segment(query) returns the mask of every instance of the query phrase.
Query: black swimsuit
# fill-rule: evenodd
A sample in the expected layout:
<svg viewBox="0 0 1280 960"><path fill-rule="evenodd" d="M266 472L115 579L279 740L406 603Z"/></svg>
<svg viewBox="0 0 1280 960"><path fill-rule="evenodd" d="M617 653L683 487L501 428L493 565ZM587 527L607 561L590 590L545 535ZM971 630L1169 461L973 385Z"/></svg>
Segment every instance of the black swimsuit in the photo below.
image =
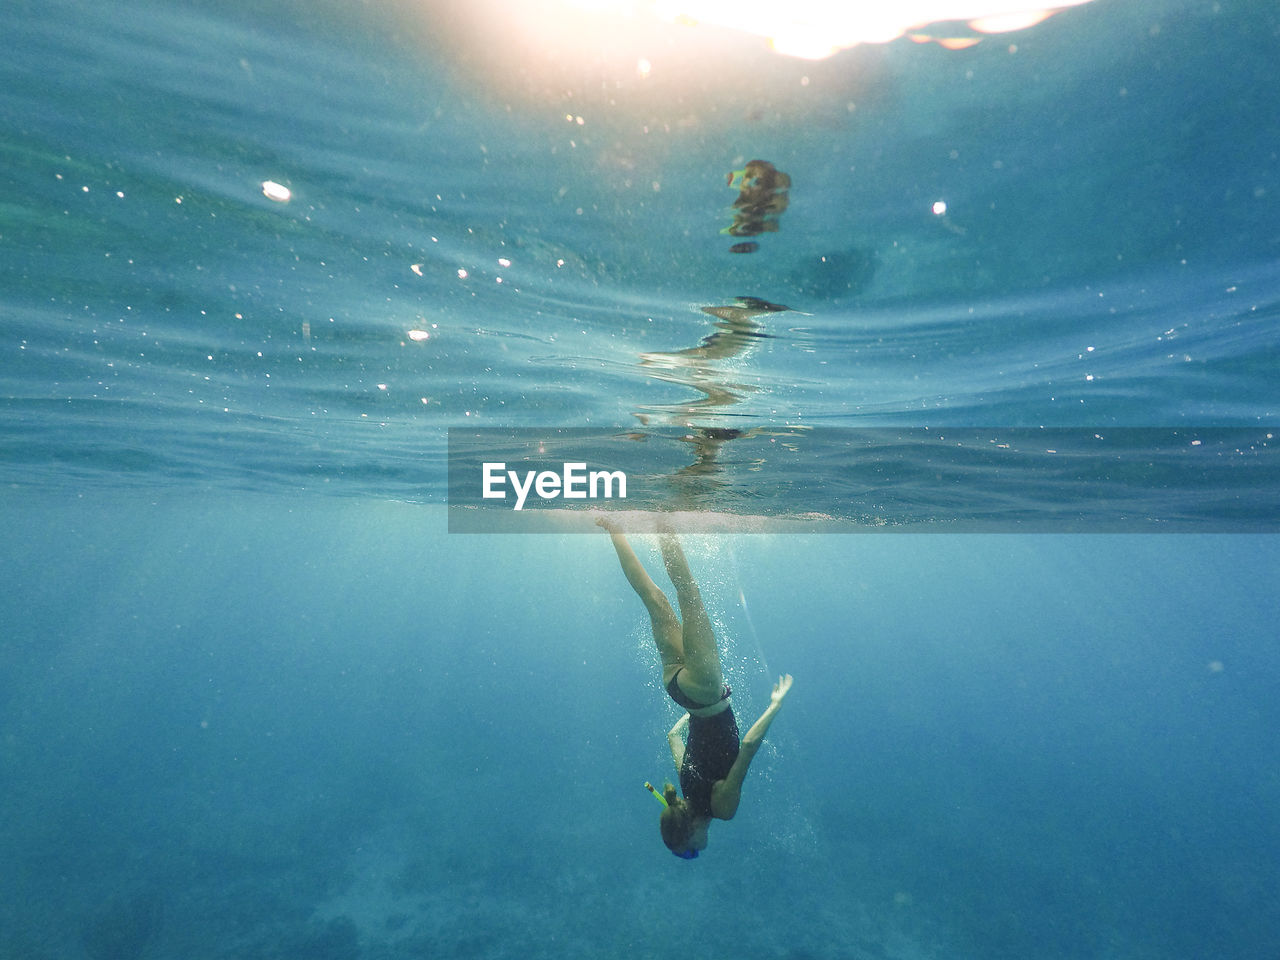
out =
<svg viewBox="0 0 1280 960"><path fill-rule="evenodd" d="M739 752L739 734L732 708L727 705L724 710L709 717L690 716L686 747L679 774L682 793L695 816L711 818L711 795L714 784L727 776ZM688 710L703 709L709 705L695 703L680 690L674 675L666 688L673 701ZM729 696L730 690L726 685L722 701Z"/></svg>

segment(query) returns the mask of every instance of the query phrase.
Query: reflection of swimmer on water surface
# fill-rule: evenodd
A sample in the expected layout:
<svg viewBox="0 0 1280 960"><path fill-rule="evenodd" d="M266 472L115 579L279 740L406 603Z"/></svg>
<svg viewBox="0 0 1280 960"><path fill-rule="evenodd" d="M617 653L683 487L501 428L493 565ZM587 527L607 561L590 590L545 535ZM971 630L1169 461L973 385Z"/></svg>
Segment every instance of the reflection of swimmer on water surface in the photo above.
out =
<svg viewBox="0 0 1280 960"><path fill-rule="evenodd" d="M678 358L701 361L727 359L739 355L758 340L769 336L754 318L770 313L790 311L789 307L753 297L739 296L732 305L702 307L700 311L717 319L717 330L703 339L699 346L677 351L641 354L642 365L680 363Z"/></svg>
<svg viewBox="0 0 1280 960"><path fill-rule="evenodd" d="M788 206L791 178L768 161L752 160L741 170L732 171L727 178L728 185L739 190L739 195L732 205L734 222L722 232L734 237L752 237L768 232L776 232L779 228L778 219ZM750 253L759 248L753 240L732 245L730 251L736 253Z"/></svg>
<svg viewBox="0 0 1280 960"><path fill-rule="evenodd" d="M788 194L791 184L789 175L779 170L769 161L752 160L741 170L731 172L726 180L729 186L739 189L739 195L732 205L736 211L735 224L726 230L731 236L755 236L763 232L774 232L779 228L775 219L787 209L789 201Z"/></svg>
<svg viewBox="0 0 1280 960"><path fill-rule="evenodd" d="M756 297L738 296L732 304L701 307L701 311L716 320L716 330L704 338L697 346L670 352L648 352L640 355L640 365L650 370L657 379L690 387L702 394L699 399L637 411L634 416L643 424L648 425L654 412L660 413L662 419L691 429L682 439L694 446L694 457L690 464L679 471L681 475L704 475L718 472L720 451L724 444L740 437L751 435L751 430L706 424L707 417L719 417L724 410L739 403L756 388L752 385L734 380L719 362L736 358L770 335L756 318L792 309Z"/></svg>

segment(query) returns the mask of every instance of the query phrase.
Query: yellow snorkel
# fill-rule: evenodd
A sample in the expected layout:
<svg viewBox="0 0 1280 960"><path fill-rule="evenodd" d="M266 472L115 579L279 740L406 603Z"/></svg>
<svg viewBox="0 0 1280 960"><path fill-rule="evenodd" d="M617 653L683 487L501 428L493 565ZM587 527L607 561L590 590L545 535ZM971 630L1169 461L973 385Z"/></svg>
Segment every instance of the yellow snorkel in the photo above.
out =
<svg viewBox="0 0 1280 960"><path fill-rule="evenodd" d="M664 808L668 808L668 803L665 798L650 782L646 781L644 785L645 787L651 794Z"/></svg>

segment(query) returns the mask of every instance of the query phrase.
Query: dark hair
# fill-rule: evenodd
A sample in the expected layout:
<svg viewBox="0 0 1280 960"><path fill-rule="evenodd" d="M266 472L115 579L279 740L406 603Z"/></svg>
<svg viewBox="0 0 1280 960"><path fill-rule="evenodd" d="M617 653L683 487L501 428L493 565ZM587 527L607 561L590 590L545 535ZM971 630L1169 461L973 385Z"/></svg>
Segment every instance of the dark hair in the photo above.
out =
<svg viewBox="0 0 1280 960"><path fill-rule="evenodd" d="M674 786L668 782L664 787L663 795L667 805L661 814L660 827L663 843L674 852L679 853L688 849L693 831L693 815L684 799L678 795Z"/></svg>

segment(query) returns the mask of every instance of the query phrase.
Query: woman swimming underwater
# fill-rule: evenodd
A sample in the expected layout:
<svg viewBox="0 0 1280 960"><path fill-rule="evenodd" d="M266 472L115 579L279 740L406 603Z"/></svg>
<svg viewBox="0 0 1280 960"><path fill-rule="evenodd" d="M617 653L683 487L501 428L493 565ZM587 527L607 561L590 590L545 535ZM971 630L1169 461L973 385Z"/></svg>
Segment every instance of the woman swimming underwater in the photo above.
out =
<svg viewBox="0 0 1280 960"><path fill-rule="evenodd" d="M660 823L663 842L679 857L692 860L707 844L708 827L712 819L731 820L736 812L747 770L792 684L792 676L785 675L774 685L769 706L741 739L730 703L731 689L724 683L715 637L697 587L676 536L665 531L658 540L667 573L676 589L680 618L641 564L622 531L606 518L597 522L609 533L626 578L646 606L662 664L663 683L670 697L687 711L667 735L683 796L668 782L659 798L664 806Z"/></svg>

